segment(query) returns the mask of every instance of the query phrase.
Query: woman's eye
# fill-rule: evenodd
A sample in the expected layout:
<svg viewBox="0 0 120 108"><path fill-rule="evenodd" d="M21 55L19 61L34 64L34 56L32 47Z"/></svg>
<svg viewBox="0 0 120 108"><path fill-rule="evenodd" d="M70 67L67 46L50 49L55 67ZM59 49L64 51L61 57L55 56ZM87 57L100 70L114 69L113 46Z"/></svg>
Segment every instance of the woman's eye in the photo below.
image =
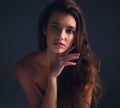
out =
<svg viewBox="0 0 120 108"><path fill-rule="evenodd" d="M75 32L75 31L71 29L67 29L66 32L69 34L74 34Z"/></svg>
<svg viewBox="0 0 120 108"><path fill-rule="evenodd" d="M59 27L57 25L53 25L51 26L52 30L54 30L59 31Z"/></svg>

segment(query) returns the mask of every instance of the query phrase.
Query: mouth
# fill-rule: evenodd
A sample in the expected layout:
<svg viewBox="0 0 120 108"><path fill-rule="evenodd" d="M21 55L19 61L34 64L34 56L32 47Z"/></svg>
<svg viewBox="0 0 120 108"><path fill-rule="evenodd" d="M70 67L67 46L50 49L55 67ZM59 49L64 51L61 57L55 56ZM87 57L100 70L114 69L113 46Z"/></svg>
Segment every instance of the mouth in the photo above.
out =
<svg viewBox="0 0 120 108"><path fill-rule="evenodd" d="M66 45L61 42L54 42L54 46L55 45L59 47L64 47Z"/></svg>

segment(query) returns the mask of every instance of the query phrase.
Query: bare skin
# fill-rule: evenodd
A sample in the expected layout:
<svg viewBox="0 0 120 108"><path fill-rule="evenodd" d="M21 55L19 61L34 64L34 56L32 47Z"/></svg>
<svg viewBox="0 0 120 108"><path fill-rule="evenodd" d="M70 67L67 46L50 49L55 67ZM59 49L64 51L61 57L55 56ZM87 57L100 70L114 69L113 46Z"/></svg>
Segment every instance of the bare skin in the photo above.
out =
<svg viewBox="0 0 120 108"><path fill-rule="evenodd" d="M44 33L47 37L47 42L48 46L46 50L41 52L35 52L25 57L21 60L15 65L16 73L17 78L21 85L25 94L27 100L30 108L57 108L57 78L61 73L65 66L73 66L77 64L75 62L71 62L71 60L75 60L79 58L80 54L79 53L69 54L70 51L73 50L73 47L71 47L74 40L74 34L76 26L76 23L74 19L71 15L60 12L57 12L53 14L48 23L48 25L45 29L44 27ZM81 108L89 108L87 105L87 107L84 105L85 106ZM45 94L42 94L42 91L45 91ZM61 43L63 44L65 45L61 45ZM91 102L91 97L90 100Z"/></svg>
<svg viewBox="0 0 120 108"><path fill-rule="evenodd" d="M44 52L42 53L37 52L33 54L28 56L28 57L21 61L17 64L16 65L16 72L17 72L16 74L18 79L24 90L28 103L30 103L30 108L40 108L37 106L41 106L38 104L42 103L43 96L36 85L37 84L42 90L47 91L47 87L49 86L48 83L48 79L49 81L49 82L54 81L53 83L56 82L56 78L58 77L65 65L64 63L60 63L61 62L63 61L58 62L61 64L56 64L58 65L55 71L54 69L52 75L51 72L49 68L45 64L44 66L44 62L41 63L43 64L38 64L38 61L36 60L45 61L47 61L44 56ZM72 56L74 57L72 58L77 58L80 56L76 54ZM36 107L32 106L37 102L38 102ZM31 98L28 97L30 96ZM38 55L39 53L39 57ZM66 65L68 65L67 63ZM33 99L35 100L32 100Z"/></svg>

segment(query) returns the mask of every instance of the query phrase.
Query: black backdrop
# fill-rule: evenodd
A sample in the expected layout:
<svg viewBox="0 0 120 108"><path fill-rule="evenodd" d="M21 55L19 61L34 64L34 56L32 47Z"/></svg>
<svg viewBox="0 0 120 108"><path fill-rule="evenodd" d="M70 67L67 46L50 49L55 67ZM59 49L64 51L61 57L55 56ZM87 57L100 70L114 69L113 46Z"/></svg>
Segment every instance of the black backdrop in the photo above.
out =
<svg viewBox="0 0 120 108"><path fill-rule="evenodd" d="M38 17L46 5L53 0L44 0L44 2L41 0L3 0L5 1L0 1L0 108L27 108L26 102L22 91L15 77L14 66L15 62L20 59L24 56L38 49L37 46L38 46L37 35L37 27ZM120 38L119 26L120 24L120 5L119 0L79 0L79 2L83 10L86 20L87 29L89 37L89 38L92 48L97 54L101 59L102 63L101 72L101 77L105 86L105 93L101 101L100 100L99 108L119 108L120 106L119 98L120 96L120 77L119 79L120 73L120 65L120 60L119 62L120 54L119 44Z"/></svg>

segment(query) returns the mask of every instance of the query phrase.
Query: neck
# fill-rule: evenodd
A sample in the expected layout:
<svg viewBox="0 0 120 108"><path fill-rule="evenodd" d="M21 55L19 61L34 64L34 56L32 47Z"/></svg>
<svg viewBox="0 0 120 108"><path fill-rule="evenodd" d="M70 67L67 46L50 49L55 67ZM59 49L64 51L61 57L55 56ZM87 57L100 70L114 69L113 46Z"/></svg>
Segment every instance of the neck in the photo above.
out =
<svg viewBox="0 0 120 108"><path fill-rule="evenodd" d="M56 53L55 53L48 50L46 50L45 53L46 60L46 64L48 68L52 69L56 62L58 57L61 55Z"/></svg>

